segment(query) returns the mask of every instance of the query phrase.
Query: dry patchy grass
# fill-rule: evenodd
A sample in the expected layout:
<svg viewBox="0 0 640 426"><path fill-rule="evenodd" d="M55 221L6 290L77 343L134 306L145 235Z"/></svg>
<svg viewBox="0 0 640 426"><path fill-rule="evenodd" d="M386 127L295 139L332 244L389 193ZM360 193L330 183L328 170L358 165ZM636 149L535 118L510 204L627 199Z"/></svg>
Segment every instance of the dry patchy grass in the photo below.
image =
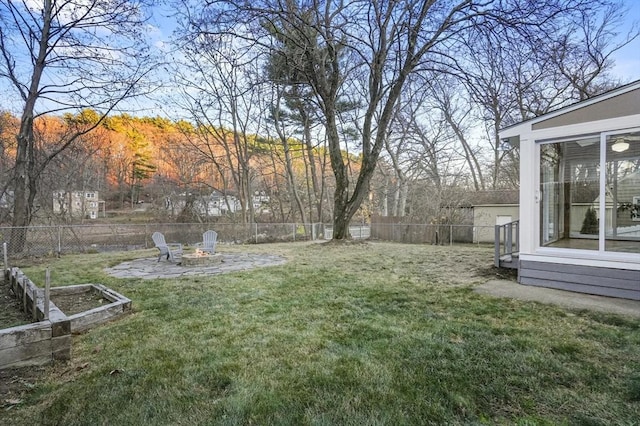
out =
<svg viewBox="0 0 640 426"><path fill-rule="evenodd" d="M42 380L19 397L22 402L0 412L0 419L17 424L426 424L631 424L640 419L640 322L629 318L571 311L535 303L491 298L473 293L472 288L493 276L492 249L372 243L348 244L297 243L248 246L220 245L220 252L262 251L287 257L285 265L210 277L156 280L116 279L106 275L103 268L126 259L153 255L152 251L62 258L50 264L65 283L101 282L133 299L134 314L75 337L71 364L49 368ZM43 274L43 264L25 269L28 276Z"/></svg>

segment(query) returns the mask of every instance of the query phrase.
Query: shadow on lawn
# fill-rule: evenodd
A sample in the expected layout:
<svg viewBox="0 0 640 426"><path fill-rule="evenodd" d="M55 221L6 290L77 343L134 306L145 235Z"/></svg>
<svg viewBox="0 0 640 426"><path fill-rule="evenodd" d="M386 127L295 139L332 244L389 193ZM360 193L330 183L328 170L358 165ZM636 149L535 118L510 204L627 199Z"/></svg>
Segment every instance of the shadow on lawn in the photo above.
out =
<svg viewBox="0 0 640 426"><path fill-rule="evenodd" d="M517 269L499 268L492 265L490 266L477 268L475 272L479 277L485 278L488 280L494 279L507 280L517 282L517 277L518 273Z"/></svg>

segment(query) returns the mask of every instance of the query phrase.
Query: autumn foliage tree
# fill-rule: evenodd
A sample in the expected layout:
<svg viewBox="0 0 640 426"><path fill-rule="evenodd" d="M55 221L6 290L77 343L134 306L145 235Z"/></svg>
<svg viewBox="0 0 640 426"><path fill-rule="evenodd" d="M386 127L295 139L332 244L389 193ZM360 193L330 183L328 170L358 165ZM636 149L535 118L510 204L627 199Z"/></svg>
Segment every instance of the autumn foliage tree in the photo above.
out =
<svg viewBox="0 0 640 426"><path fill-rule="evenodd" d="M91 108L98 110L102 119L123 100L145 91L144 78L151 69L144 30L146 0L45 0L40 2L0 0L0 79L21 101L20 125L16 137L17 141L12 186L14 198L11 241L11 249L20 252L25 245L26 229L33 217L34 201L37 195L39 178L50 162L80 138L94 129L100 121L61 136L56 147L45 155L40 155L34 129L35 120L42 115Z"/></svg>

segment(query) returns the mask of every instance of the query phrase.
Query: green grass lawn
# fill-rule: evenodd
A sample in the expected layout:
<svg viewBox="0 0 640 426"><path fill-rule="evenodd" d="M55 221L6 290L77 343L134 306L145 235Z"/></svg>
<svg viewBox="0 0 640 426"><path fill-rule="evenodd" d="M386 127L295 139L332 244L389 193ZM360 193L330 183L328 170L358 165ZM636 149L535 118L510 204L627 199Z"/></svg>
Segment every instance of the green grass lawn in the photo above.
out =
<svg viewBox="0 0 640 426"><path fill-rule="evenodd" d="M55 285L95 282L107 285L133 300L134 313L75 337L71 363L50 367L19 404L0 408L0 424L111 425L279 424L348 425L459 424L584 425L640 425L640 320L479 295L471 289L491 278L493 248L447 247L377 243L343 245L296 243L251 246L220 246L221 252L266 252L286 256L288 264L237 273L177 280L116 279L104 274L104 268L132 258L155 255L153 251L63 257L23 269L30 278L41 285L45 266L50 266Z"/></svg>

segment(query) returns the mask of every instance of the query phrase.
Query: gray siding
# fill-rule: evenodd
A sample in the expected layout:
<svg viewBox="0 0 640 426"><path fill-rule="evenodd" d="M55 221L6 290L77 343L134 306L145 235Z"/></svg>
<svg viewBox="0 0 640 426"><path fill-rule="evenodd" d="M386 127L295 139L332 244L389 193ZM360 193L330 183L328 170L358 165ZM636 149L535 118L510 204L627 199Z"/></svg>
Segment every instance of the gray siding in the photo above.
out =
<svg viewBox="0 0 640 426"><path fill-rule="evenodd" d="M546 129L568 125L596 121L632 115L637 114L640 109L640 89L635 89L628 92L625 92L610 98L606 98L596 103L578 108L560 115L555 116L553 112L547 115L552 115L552 117L535 123L531 126L533 130Z"/></svg>
<svg viewBox="0 0 640 426"><path fill-rule="evenodd" d="M520 284L552 288L590 294L636 300L640 300L640 271L561 264L531 261L520 261L519 280Z"/></svg>

